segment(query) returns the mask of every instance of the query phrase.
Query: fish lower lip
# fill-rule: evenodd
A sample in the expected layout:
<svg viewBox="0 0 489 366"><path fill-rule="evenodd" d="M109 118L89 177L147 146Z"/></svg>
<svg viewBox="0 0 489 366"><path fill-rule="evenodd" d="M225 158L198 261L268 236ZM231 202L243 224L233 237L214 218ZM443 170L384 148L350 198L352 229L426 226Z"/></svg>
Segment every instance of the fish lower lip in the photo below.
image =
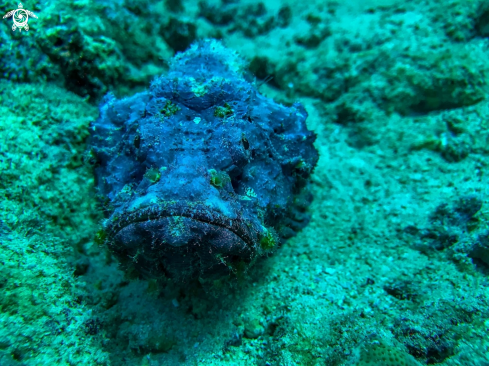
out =
<svg viewBox="0 0 489 366"><path fill-rule="evenodd" d="M196 278L204 273L208 275L229 273L237 270L242 263L250 263L260 254L260 248L258 237L262 229L251 220L238 217L232 219L200 203L168 202L129 212L125 212L116 219L112 219L105 229L108 244L123 266L134 267L140 275L149 278L162 276L184 281L189 278Z"/></svg>
<svg viewBox="0 0 489 366"><path fill-rule="evenodd" d="M152 206L124 214L120 217L112 221L106 228L107 237L115 237L121 230L130 225L171 217L182 217L229 230L239 237L249 246L254 246L257 241L256 237L257 231L249 221L241 218L232 219L211 209L203 204L194 204L191 206L185 203L179 202L168 203L157 206Z"/></svg>

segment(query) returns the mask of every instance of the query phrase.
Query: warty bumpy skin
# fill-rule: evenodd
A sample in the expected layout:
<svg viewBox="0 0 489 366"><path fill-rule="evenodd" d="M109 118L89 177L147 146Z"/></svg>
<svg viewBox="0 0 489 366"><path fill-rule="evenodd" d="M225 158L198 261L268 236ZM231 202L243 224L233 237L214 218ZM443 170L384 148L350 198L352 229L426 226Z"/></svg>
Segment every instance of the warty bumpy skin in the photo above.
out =
<svg viewBox="0 0 489 366"><path fill-rule="evenodd" d="M306 210L312 199L307 189L308 180L318 160L318 154L313 145L316 137L306 126L307 113L299 102L288 108L261 95L245 77L245 63L238 55L214 40L205 40L192 45L190 49L176 56L171 63L169 72L153 81L148 91L120 100L111 95L106 96L101 105L99 118L92 123L88 154L95 167L96 184L107 218L97 239L107 243L121 263L136 270L146 278L170 278L178 282L199 277L203 279L244 271L260 256L272 252L283 239L290 237L307 224L309 217Z"/></svg>

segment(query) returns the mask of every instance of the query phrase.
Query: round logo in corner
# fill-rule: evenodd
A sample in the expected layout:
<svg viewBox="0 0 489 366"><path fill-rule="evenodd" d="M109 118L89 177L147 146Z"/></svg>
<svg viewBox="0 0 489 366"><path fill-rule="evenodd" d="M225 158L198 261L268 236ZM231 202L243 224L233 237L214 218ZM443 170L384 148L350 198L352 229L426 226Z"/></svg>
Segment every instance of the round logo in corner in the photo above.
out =
<svg viewBox="0 0 489 366"><path fill-rule="evenodd" d="M38 17L32 12L23 8L23 4L19 3L18 8L8 12L8 13L3 16L4 19L12 16L13 21L12 30L14 31L18 28L20 32L24 29L24 30L29 31L28 20L29 16L37 19Z"/></svg>

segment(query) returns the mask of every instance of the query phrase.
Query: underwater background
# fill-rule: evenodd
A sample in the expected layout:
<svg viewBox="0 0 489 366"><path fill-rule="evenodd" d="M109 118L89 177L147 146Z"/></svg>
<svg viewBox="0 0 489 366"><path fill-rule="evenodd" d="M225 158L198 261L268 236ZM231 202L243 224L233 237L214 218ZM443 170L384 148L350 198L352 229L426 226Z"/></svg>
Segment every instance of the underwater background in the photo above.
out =
<svg viewBox="0 0 489 366"><path fill-rule="evenodd" d="M145 0L54 0L22 3L39 18L29 17L29 30L12 30L12 18L1 19L0 36L0 365L325 365L338 366L489 365L489 223L488 219L489 119L489 0L353 0L349 1ZM104 214L97 196L93 167L86 161L90 122L97 120L102 97L109 92L122 99L147 89L154 78L167 73L172 57L201 39L216 39L245 59L256 87L262 94L288 107L298 100L308 112L307 127L317 134L318 162L310 178L313 201L309 207L310 223L239 277L217 280L204 286L141 278L120 268L119 262L99 237ZM19 7L15 2L2 2L0 9L3 14Z"/></svg>

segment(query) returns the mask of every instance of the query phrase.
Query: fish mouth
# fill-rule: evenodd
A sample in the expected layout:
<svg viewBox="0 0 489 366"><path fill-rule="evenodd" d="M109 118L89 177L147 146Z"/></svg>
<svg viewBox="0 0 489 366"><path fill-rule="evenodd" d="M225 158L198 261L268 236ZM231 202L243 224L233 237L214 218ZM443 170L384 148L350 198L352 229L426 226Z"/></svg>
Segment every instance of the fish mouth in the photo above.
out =
<svg viewBox="0 0 489 366"><path fill-rule="evenodd" d="M112 219L105 229L108 244L124 266L134 266L143 277L152 278L162 274L168 278L181 279L199 276L204 273L219 273L233 271L234 266L243 261L248 263L254 260L259 253L259 238L263 229L260 225L242 217L230 218L201 203L175 202L167 202L162 204L122 213L118 218Z"/></svg>
<svg viewBox="0 0 489 366"><path fill-rule="evenodd" d="M184 218L205 224L210 225L227 230L235 234L249 246L256 246L258 234L262 231L259 226L246 219L239 217L233 219L222 214L202 203L191 204L178 202L166 202L162 205L148 207L125 213L111 222L106 228L107 237L113 238L124 229L131 225L164 219L165 218Z"/></svg>

